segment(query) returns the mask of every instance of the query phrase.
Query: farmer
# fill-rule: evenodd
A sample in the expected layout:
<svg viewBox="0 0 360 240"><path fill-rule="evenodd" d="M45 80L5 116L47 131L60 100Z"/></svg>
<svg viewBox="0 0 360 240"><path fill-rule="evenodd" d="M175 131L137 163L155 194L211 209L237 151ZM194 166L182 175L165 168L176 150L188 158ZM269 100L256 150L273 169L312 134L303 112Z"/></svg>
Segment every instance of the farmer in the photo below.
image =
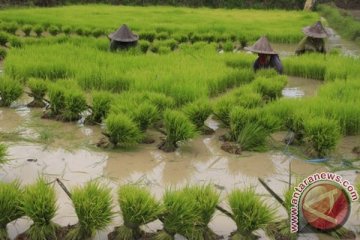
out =
<svg viewBox="0 0 360 240"><path fill-rule="evenodd" d="M282 74L283 70L282 64L277 53L273 50L267 38L263 36L252 46L250 47L246 47L245 49L258 54L258 57L254 63L253 67L255 71L262 69L273 68L280 74Z"/></svg>
<svg viewBox="0 0 360 240"><path fill-rule="evenodd" d="M298 55L302 54L306 52L313 52L326 53L325 44L325 40L328 36L328 34L326 30L322 25L320 21L319 21L314 24L314 25L303 28L303 32L307 36L302 39L297 48L295 52Z"/></svg>
<svg viewBox="0 0 360 240"><path fill-rule="evenodd" d="M126 26L128 25L123 24L117 31L112 33L107 36L110 40L110 51L114 51L118 49L125 49L129 47L134 46L136 45L139 37L135 34L131 32L131 30Z"/></svg>

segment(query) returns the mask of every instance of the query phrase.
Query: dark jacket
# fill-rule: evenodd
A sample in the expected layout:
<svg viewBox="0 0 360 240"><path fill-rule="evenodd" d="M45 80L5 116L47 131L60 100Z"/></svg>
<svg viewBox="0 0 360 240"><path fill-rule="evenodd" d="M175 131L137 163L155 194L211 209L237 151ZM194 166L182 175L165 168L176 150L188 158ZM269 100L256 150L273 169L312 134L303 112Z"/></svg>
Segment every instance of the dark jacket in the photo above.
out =
<svg viewBox="0 0 360 240"><path fill-rule="evenodd" d="M298 55L302 54L306 52L313 52L326 53L325 42L325 40L323 39L318 39L310 37L304 37L299 44L295 52Z"/></svg>
<svg viewBox="0 0 360 240"><path fill-rule="evenodd" d="M283 67L279 57L276 53L275 55L271 55L270 60L267 64L262 65L259 60L259 58L257 58L253 66L254 70L256 71L260 69L274 68L279 74L282 74L283 72Z"/></svg>

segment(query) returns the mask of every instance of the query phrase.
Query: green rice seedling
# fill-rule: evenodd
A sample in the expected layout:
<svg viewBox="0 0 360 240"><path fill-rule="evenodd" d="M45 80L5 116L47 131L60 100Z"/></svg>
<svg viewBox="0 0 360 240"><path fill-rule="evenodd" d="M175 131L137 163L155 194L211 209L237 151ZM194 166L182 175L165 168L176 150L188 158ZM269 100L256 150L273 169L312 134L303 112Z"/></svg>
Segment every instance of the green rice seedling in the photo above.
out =
<svg viewBox="0 0 360 240"><path fill-rule="evenodd" d="M124 223L123 225L115 229L115 239L124 240L128 240L139 239L143 235L140 226L147 224L155 220L159 217L164 213L164 209L160 202L155 199L152 195L148 189L140 187L135 185L128 184L120 187L118 191L118 201L121 209L121 213Z"/></svg>
<svg viewBox="0 0 360 240"><path fill-rule="evenodd" d="M45 102L44 104L43 100L48 90L48 86L44 79L40 79L30 78L27 83L29 88L31 92L31 96L35 99L27 106L34 107L43 107L45 106Z"/></svg>
<svg viewBox="0 0 360 240"><path fill-rule="evenodd" d="M27 24L23 26L22 25L22 30L25 34L25 36L30 36L30 34L32 30L32 26L28 24Z"/></svg>
<svg viewBox="0 0 360 240"><path fill-rule="evenodd" d="M245 108L255 108L263 106L264 101L263 103L262 95L258 94L260 93L255 92L252 90L249 91L240 93L240 95L236 97L236 104Z"/></svg>
<svg viewBox="0 0 360 240"><path fill-rule="evenodd" d="M162 112L168 108L172 108L175 106L175 102L173 98L165 95L165 94L153 92L146 92L144 96L144 100L148 100L149 101L156 106L159 112Z"/></svg>
<svg viewBox="0 0 360 240"><path fill-rule="evenodd" d="M205 122L212 112L212 107L209 102L208 100L203 99L188 104L183 107L183 111L195 126L196 126L197 130L198 130L204 133L207 133L209 129L205 124Z"/></svg>
<svg viewBox="0 0 360 240"><path fill-rule="evenodd" d="M278 74L276 70L274 69L261 69L256 72L256 77L274 78L278 77Z"/></svg>
<svg viewBox="0 0 360 240"><path fill-rule="evenodd" d="M50 103L50 107L51 115L53 116L57 116L61 114L64 110L65 106L65 96L66 92L65 88L56 84L53 84L48 87L48 92Z"/></svg>
<svg viewBox="0 0 360 240"><path fill-rule="evenodd" d="M105 91L99 91L97 92L93 92L92 97L93 95L92 102L92 113L89 118L91 122L96 123L101 123L103 119L105 119L107 116L109 112L111 104L113 100L113 96L112 94Z"/></svg>
<svg viewBox="0 0 360 240"><path fill-rule="evenodd" d="M165 40L169 38L169 33L167 32L161 32L157 33L155 38L159 40Z"/></svg>
<svg viewBox="0 0 360 240"><path fill-rule="evenodd" d="M81 117L81 113L87 109L87 105L85 96L83 92L79 90L72 89L68 89L65 94L64 97L64 110L62 116L63 120L68 121L76 121L80 119Z"/></svg>
<svg viewBox="0 0 360 240"><path fill-rule="evenodd" d="M229 116L230 129L230 133L232 140L236 140L241 132L247 124L255 121L259 118L258 116L260 113L259 109L246 109L242 107L232 107L232 109Z"/></svg>
<svg viewBox="0 0 360 240"><path fill-rule="evenodd" d="M5 58L7 55L7 51L3 48L0 47L0 60L6 59Z"/></svg>
<svg viewBox="0 0 360 240"><path fill-rule="evenodd" d="M105 34L105 32L101 29L99 28L97 28L92 31L92 35L97 38Z"/></svg>
<svg viewBox="0 0 360 240"><path fill-rule="evenodd" d="M226 95L218 100L215 104L214 107L214 113L218 120L220 120L222 124L226 127L229 127L230 125L230 113L233 108L234 107L236 102L236 98L235 97L230 95Z"/></svg>
<svg viewBox="0 0 360 240"><path fill-rule="evenodd" d="M57 209L56 199L56 195L54 187L48 184L44 178L39 177L35 184L26 187L22 199L22 209L26 216L28 216L32 219L33 223L30 227L26 232L30 240L31 239L37 240L50 239L57 239L56 234L56 229L59 227L51 221L55 216Z"/></svg>
<svg viewBox="0 0 360 240"><path fill-rule="evenodd" d="M169 39L164 41L163 40L163 44L171 49L171 51L174 51L177 47L177 41L173 39Z"/></svg>
<svg viewBox="0 0 360 240"><path fill-rule="evenodd" d="M144 53L146 53L150 47L150 42L146 40L139 40L138 45L139 43L140 50Z"/></svg>
<svg viewBox="0 0 360 240"><path fill-rule="evenodd" d="M75 29L75 33L80 36L84 35L84 29L82 27L78 27L76 28Z"/></svg>
<svg viewBox="0 0 360 240"><path fill-rule="evenodd" d="M179 33L174 33L172 36L176 41L180 43L184 43L188 41L188 37L187 34Z"/></svg>
<svg viewBox="0 0 360 240"><path fill-rule="evenodd" d="M165 208L165 214L160 218L163 223L164 230L157 233L155 237L156 240L174 240L175 234L180 234L190 239L197 239L201 236L201 232L196 227L200 222L200 213L197 207L197 203L194 198L185 193L185 191L181 190L167 190L163 197L163 204Z"/></svg>
<svg viewBox="0 0 360 240"><path fill-rule="evenodd" d="M163 45L159 46L158 51L159 54L167 54L171 52L171 51L170 47L166 46L161 46Z"/></svg>
<svg viewBox="0 0 360 240"><path fill-rule="evenodd" d="M251 151L264 151L266 148L266 142L267 138L269 135L269 131L266 129L260 124L255 122L255 123L248 122L239 133L239 134L236 139L236 142L240 145L242 150Z"/></svg>
<svg viewBox="0 0 360 240"><path fill-rule="evenodd" d="M224 43L223 46L223 50L226 52L232 52L234 48L233 43L234 42L228 41Z"/></svg>
<svg viewBox="0 0 360 240"><path fill-rule="evenodd" d="M337 143L340 137L340 131L338 121L319 117L315 118L308 119L304 122L305 138L306 143L308 143L310 148L310 155L313 151L317 157L324 157L328 155L331 151L335 149Z"/></svg>
<svg viewBox="0 0 360 240"><path fill-rule="evenodd" d="M111 189L94 181L86 183L83 187L78 187L74 188L71 192L71 197L74 208L76 213L79 220L78 224L66 235L65 240L75 240L92 239L97 231L105 229L110 223L114 215L112 203Z"/></svg>
<svg viewBox="0 0 360 240"><path fill-rule="evenodd" d="M4 30L9 33L15 35L15 34L18 29L18 24L15 22L7 22L3 27Z"/></svg>
<svg viewBox="0 0 360 240"><path fill-rule="evenodd" d="M23 191L20 186L19 182L15 181L10 183L0 182L0 213L1 211L0 218L0 239L5 240L9 239L7 232L7 227L6 229L7 224L23 216L23 212L21 209L21 204L23 195ZM0 155L1 153L1 149L3 145L0 144Z"/></svg>
<svg viewBox="0 0 360 240"><path fill-rule="evenodd" d="M153 42L154 41L156 36L156 32L150 31L146 32L140 32L139 37L142 40L146 40L150 42Z"/></svg>
<svg viewBox="0 0 360 240"><path fill-rule="evenodd" d="M11 105L11 103L18 99L21 95L23 90L21 85L16 79L12 79L8 77L4 76L5 77L0 77L0 106L7 107Z"/></svg>
<svg viewBox="0 0 360 240"><path fill-rule="evenodd" d="M9 40L10 46L14 48L21 48L23 46L23 42L19 37L13 36L14 37L10 37Z"/></svg>
<svg viewBox="0 0 360 240"><path fill-rule="evenodd" d="M191 186L185 187L183 191L196 201L196 211L199 212L200 216L199 222L197 226L198 230L202 235L200 239L213 239L216 235L208 226L214 215L216 210L216 206L217 206L220 200L220 194L209 184L205 185L199 186Z"/></svg>
<svg viewBox="0 0 360 240"><path fill-rule="evenodd" d="M177 143L180 141L185 141L195 136L196 132L195 127L187 117L181 112L173 110L166 110L164 113L164 117L163 121L165 126L166 138L164 142L159 148L167 152L175 151L178 146Z"/></svg>
<svg viewBox="0 0 360 240"><path fill-rule="evenodd" d="M7 33L0 31L0 44L1 46L5 46L8 41L9 37Z"/></svg>
<svg viewBox="0 0 360 240"><path fill-rule="evenodd" d="M33 30L37 36L37 37L41 37L42 34L44 30L42 26L40 25L35 25L33 28Z"/></svg>
<svg viewBox="0 0 360 240"><path fill-rule="evenodd" d="M60 31L60 30L57 26L53 25L51 26L50 26L48 30L51 35L56 36Z"/></svg>
<svg viewBox="0 0 360 240"><path fill-rule="evenodd" d="M228 198L228 202L231 208L233 215L233 219L236 224L237 228L236 233L230 239L245 239L253 237L253 232L261 228L265 228L266 226L274 221L275 217L275 209L269 206L255 193L254 189L249 188L244 190L234 190L229 194Z"/></svg>
<svg viewBox="0 0 360 240"><path fill-rule="evenodd" d="M106 131L105 133L111 143L115 146L119 144L126 146L138 143L141 139L142 138L141 133L138 127L137 126L130 118L123 114L111 114L106 118L105 123L106 127Z"/></svg>
<svg viewBox="0 0 360 240"><path fill-rule="evenodd" d="M70 26L64 26L63 28L62 26L62 31L63 31L65 35L70 35L72 31L72 27Z"/></svg>
<svg viewBox="0 0 360 240"><path fill-rule="evenodd" d="M83 29L83 35L86 36L90 36L92 33L91 29L86 27Z"/></svg>
<svg viewBox="0 0 360 240"><path fill-rule="evenodd" d="M191 43L195 43L201 41L202 37L200 34L195 33L190 36L192 37L189 37L189 39Z"/></svg>
<svg viewBox="0 0 360 240"><path fill-rule="evenodd" d="M6 157L7 153L7 149L6 145L2 144L0 144L0 164L5 164L3 163L7 162Z"/></svg>
<svg viewBox="0 0 360 240"><path fill-rule="evenodd" d="M130 114L133 120L138 124L139 128L142 132L145 132L155 121L159 119L159 112L157 108L157 107L150 103L146 102L139 104L136 108L131 110Z"/></svg>
<svg viewBox="0 0 360 240"><path fill-rule="evenodd" d="M282 89L286 86L287 82L287 78L284 76L278 76L276 77L270 78L260 77L256 78L254 82L253 83L256 90L263 96L264 100L269 101L274 100L282 96Z"/></svg>

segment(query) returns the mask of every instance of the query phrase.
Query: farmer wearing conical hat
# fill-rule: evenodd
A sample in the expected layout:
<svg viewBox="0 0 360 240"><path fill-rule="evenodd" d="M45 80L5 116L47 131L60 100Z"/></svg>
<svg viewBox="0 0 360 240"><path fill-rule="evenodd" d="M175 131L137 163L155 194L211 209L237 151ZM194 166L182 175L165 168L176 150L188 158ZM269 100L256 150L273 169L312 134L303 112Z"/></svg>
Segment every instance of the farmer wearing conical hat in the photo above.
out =
<svg viewBox="0 0 360 240"><path fill-rule="evenodd" d="M265 36L262 36L253 46L249 47L246 47L245 49L258 54L258 57L254 63L253 67L255 71L261 69L274 68L278 73L282 74L283 70L282 64L278 55L272 48L268 40Z"/></svg>
<svg viewBox="0 0 360 240"><path fill-rule="evenodd" d="M302 39L297 48L295 52L298 55L302 54L306 52L313 52L326 53L325 42L325 38L327 38L328 34L326 30L323 26L320 21L319 21L314 24L314 25L303 28L303 32L307 36Z"/></svg>
<svg viewBox="0 0 360 240"><path fill-rule="evenodd" d="M110 40L110 50L113 51L114 51L119 48L121 49L136 45L137 42L139 37L135 34L131 32L131 30L126 26L128 25L123 24L117 31L112 33L108 35L108 37Z"/></svg>

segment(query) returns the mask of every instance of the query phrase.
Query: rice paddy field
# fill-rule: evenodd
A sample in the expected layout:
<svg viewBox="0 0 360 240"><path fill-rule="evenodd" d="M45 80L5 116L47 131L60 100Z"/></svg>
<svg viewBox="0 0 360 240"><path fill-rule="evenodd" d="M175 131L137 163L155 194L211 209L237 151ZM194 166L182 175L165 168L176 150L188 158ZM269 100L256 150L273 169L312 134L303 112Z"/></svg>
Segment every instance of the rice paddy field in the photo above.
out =
<svg viewBox="0 0 360 240"><path fill-rule="evenodd" d="M236 10L170 7L141 7L98 5L78 5L48 8L7 8L0 11L0 239L196 239L358 239L360 226L359 201L351 202L352 212L343 227L329 233L314 232L291 235L289 218L292 189L297 182L314 173L327 172L337 173L356 187L360 187L360 64L358 39L345 40L333 30L327 42L327 55L314 53L294 56L295 44L303 38L302 28L320 19L329 29L335 27L317 12L274 10ZM257 56L243 50L265 34L281 57L285 74L279 75L273 70L253 71L252 65ZM122 51L110 52L108 35L125 22L141 38L136 46ZM260 182L259 177L284 201L279 204Z"/></svg>

